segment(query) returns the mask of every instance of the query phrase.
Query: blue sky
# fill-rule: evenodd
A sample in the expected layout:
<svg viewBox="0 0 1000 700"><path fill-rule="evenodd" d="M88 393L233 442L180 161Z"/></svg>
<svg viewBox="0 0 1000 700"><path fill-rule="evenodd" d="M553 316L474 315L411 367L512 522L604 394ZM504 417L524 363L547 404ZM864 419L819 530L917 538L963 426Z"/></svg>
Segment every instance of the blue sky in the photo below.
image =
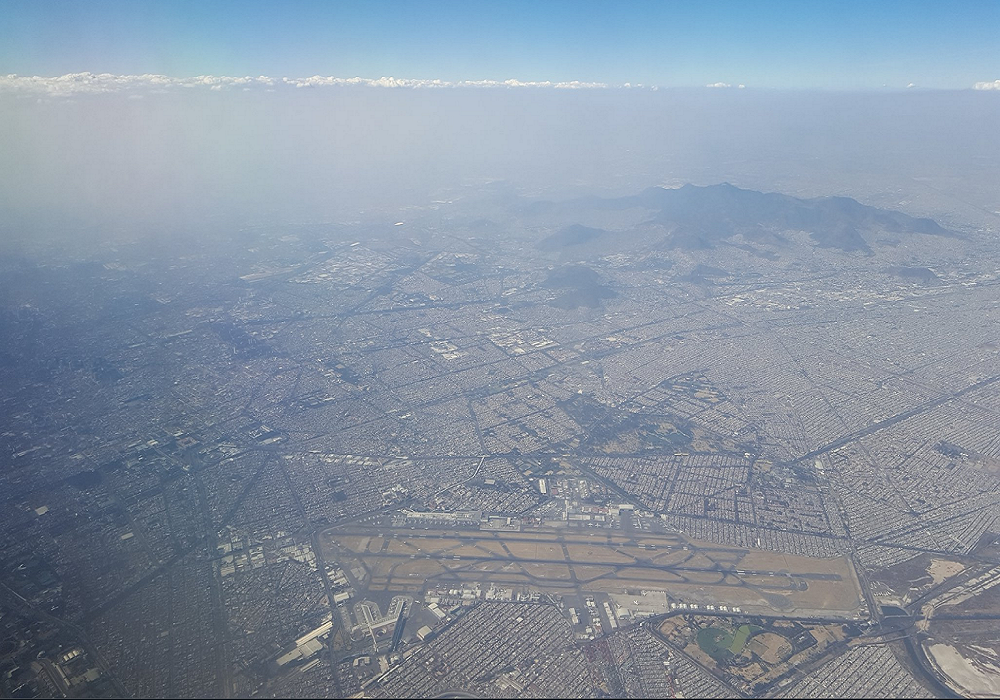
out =
<svg viewBox="0 0 1000 700"><path fill-rule="evenodd" d="M0 74L52 76L85 71L124 74L156 73L176 77L203 75L298 77L321 75L457 80L500 79L640 83L664 86L696 86L717 82L776 88L865 89L888 87L969 88L974 82L1000 79L1000 2L665 2L280 2L264 3L242 2L19 2L0 0Z"/></svg>

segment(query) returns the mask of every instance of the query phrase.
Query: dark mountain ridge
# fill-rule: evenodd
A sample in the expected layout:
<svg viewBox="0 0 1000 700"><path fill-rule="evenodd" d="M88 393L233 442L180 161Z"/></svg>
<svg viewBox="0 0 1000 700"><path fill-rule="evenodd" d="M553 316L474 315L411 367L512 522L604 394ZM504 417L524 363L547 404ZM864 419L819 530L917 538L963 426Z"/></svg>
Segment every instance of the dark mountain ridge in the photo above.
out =
<svg viewBox="0 0 1000 700"><path fill-rule="evenodd" d="M695 249L712 248L721 241L741 233L751 239L770 242L781 241L779 234L784 231L806 231L819 246L843 250L871 253L869 242L863 234L880 231L895 233L917 233L944 236L954 235L931 219L912 217L901 212L870 207L848 197L830 197L803 199L777 193L765 193L743 189L724 183L703 187L688 184L678 189L650 188L637 195L610 199L590 197L563 203L536 202L525 209L527 213L558 213L584 209L617 210L644 208L657 211L647 225L661 225L670 231L663 244L668 248ZM545 239L539 247L548 251L575 244L582 233L571 227Z"/></svg>
<svg viewBox="0 0 1000 700"><path fill-rule="evenodd" d="M591 268L581 265L566 265L551 271L542 285L546 289L563 292L551 302L554 306L567 310L572 310L580 307L593 308L599 307L604 299L613 298L617 296L616 292L604 284L599 274Z"/></svg>

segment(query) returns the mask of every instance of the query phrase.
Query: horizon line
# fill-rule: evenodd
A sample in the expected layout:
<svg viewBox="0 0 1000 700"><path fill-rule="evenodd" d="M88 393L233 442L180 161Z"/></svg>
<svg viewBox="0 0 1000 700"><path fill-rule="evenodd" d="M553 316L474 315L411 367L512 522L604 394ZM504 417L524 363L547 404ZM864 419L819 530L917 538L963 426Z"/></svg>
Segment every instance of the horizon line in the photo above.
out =
<svg viewBox="0 0 1000 700"><path fill-rule="evenodd" d="M570 80L566 81L503 79L454 80L383 77L376 78L322 76L316 75L304 78L259 76L224 76L202 75L190 77L173 77L154 73L131 74L97 73L85 71L57 76L26 76L15 74L0 75L0 92L25 92L50 96L95 95L145 91L163 93L177 89L207 89L217 91L240 89L244 91L259 89L270 92L281 89L356 87L408 89L457 89L480 88L583 90L635 89L655 91L662 90L703 89L742 90L747 87L744 83L719 81L701 85L678 85L669 87L628 82L616 84L592 81ZM937 92L966 91L1000 91L1000 80L977 82L967 87L943 88L925 88L911 82L905 86L889 86L849 89L836 89L815 87L755 88L770 91L875 92L879 90Z"/></svg>

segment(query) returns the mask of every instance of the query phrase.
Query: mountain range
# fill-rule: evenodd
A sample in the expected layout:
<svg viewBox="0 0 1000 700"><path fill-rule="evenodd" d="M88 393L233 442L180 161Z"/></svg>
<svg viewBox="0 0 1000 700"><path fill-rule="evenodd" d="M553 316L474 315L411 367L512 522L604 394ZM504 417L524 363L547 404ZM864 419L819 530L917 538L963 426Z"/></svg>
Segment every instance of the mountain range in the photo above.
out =
<svg viewBox="0 0 1000 700"><path fill-rule="evenodd" d="M637 195L615 198L588 197L561 203L542 201L533 202L524 209L526 214L562 214L585 209L604 210L648 209L655 213L641 226L662 226L667 232L662 244L665 249L695 250L713 248L721 242L739 234L751 240L781 244L785 240L782 234L791 231L805 231L818 246L850 252L873 253L867 235L878 231L899 234L916 233L943 236L953 235L930 218L916 218L900 212L867 206L849 197L830 197L803 199L777 193L764 193L724 183L703 187L688 184L674 190L654 186ZM539 241L535 246L540 250L550 252L616 235L604 230L575 224L561 229Z"/></svg>

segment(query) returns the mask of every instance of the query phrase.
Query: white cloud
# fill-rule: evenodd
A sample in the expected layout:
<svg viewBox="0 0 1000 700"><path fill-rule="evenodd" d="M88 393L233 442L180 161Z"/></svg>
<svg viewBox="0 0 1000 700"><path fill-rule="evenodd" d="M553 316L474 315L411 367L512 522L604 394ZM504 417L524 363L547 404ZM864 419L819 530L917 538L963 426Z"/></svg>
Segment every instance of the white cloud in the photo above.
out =
<svg viewBox="0 0 1000 700"><path fill-rule="evenodd" d="M502 81L489 80L444 81L437 79L399 79L392 77L383 77L376 79L313 76L309 78L283 78L283 83L297 87L308 87L354 85L374 87L407 88L457 88L480 87L493 88L500 87L517 88L524 87L566 89L607 88L607 84L601 83L574 81L561 82L541 81L523 81L512 79Z"/></svg>
<svg viewBox="0 0 1000 700"><path fill-rule="evenodd" d="M729 88L733 86L727 83L721 82L717 82L715 83L706 85L706 87L711 88Z"/></svg>
<svg viewBox="0 0 1000 700"><path fill-rule="evenodd" d="M147 90L152 91L162 91L173 88L188 88L207 87L216 91L236 86L244 86L257 84L268 85L274 84L272 78L198 76L190 78L172 78L167 76L150 74L136 75L117 75L105 73L99 74L84 72L52 77L8 75L0 77L0 90L40 93L55 96L78 94L101 94Z"/></svg>
<svg viewBox="0 0 1000 700"><path fill-rule="evenodd" d="M1000 90L1000 80L990 81L978 82L974 84L973 89L978 90Z"/></svg>
<svg viewBox="0 0 1000 700"><path fill-rule="evenodd" d="M207 88L216 92L236 87L248 91L259 87L271 92L277 86L296 88L314 88L356 86L380 88L537 88L564 89L594 89L611 87L604 83L576 81L554 82L550 81L488 80L446 81L434 79L401 79L387 76L374 79L357 77L347 78L328 76L315 76L303 78L204 76L180 78L152 74L132 75L99 74L83 72L53 77L0 75L0 92L18 92L58 96L67 96L77 94L108 94L115 93L164 92L176 89L190 89Z"/></svg>

